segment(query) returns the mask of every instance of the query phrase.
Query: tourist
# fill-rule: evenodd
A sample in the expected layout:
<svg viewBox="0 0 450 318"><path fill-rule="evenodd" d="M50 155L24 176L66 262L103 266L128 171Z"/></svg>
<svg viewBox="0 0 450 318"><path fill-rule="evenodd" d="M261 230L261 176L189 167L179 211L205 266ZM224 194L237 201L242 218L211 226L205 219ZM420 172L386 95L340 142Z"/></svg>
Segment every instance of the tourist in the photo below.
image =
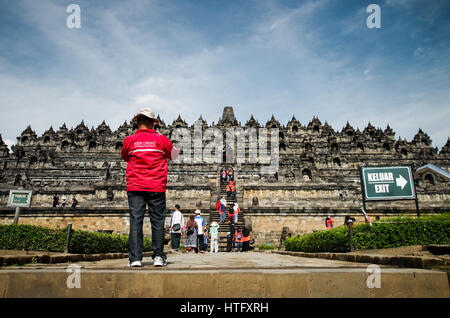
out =
<svg viewBox="0 0 450 318"><path fill-rule="evenodd" d="M130 228L128 244L129 250L129 267L140 267L143 255L143 220L148 204L152 231L152 243L154 266L158 267L167 265L167 257L164 251L165 232L164 227L166 211L166 189L168 169L167 160L175 160L178 156L179 150L175 148L167 137L154 131L154 125L160 122L150 108L144 108L133 118L137 123L137 131L124 139L121 154L122 159L127 162L126 173L128 202L130 209Z"/></svg>
<svg viewBox="0 0 450 318"><path fill-rule="evenodd" d="M78 201L75 196L75 194L72 199L72 203L71 207L74 208L78 205Z"/></svg>
<svg viewBox="0 0 450 318"><path fill-rule="evenodd" d="M229 181L229 182L226 188L227 196L228 197L230 197L231 196L234 201L235 199L235 188L234 183L233 181Z"/></svg>
<svg viewBox="0 0 450 318"><path fill-rule="evenodd" d="M233 206L230 206L229 211L228 209L228 214L229 220L231 223L235 223L234 220L234 211Z"/></svg>
<svg viewBox="0 0 450 318"><path fill-rule="evenodd" d="M233 223L231 221L230 224L230 233L229 231L230 236L231 246L230 251L234 251L236 243L235 238L236 233L236 229Z"/></svg>
<svg viewBox="0 0 450 318"><path fill-rule="evenodd" d="M205 226L205 219L201 216L201 212L200 210L196 210L195 212L196 216L194 219L198 226L198 234L197 232L198 240L198 245L196 251L196 253L201 252L199 253L204 253L203 241L203 237Z"/></svg>
<svg viewBox="0 0 450 318"><path fill-rule="evenodd" d="M220 224L222 224L225 219L226 215L225 216L226 210L227 202L225 198L223 196L222 199L220 201Z"/></svg>
<svg viewBox="0 0 450 318"><path fill-rule="evenodd" d="M233 240L234 234L231 233L231 231L227 233L227 246L226 250L227 252L231 252L233 249Z"/></svg>
<svg viewBox="0 0 450 318"><path fill-rule="evenodd" d="M235 236L235 240L237 244L237 252L241 252L242 251L243 237L242 230L240 227L238 231L237 230Z"/></svg>
<svg viewBox="0 0 450 318"><path fill-rule="evenodd" d="M221 202L220 204L220 199L218 199L216 203L216 211L219 212L220 212L220 208Z"/></svg>
<svg viewBox="0 0 450 318"><path fill-rule="evenodd" d="M227 180L227 173L225 169L226 168L222 168L221 175L221 180L224 184Z"/></svg>
<svg viewBox="0 0 450 318"><path fill-rule="evenodd" d="M171 215L170 222L170 228L169 228L171 235L171 246L174 251L177 252L179 248L182 232L182 230L184 226L184 219L182 214L180 211L180 206L181 205L177 204L174 206L174 210Z"/></svg>
<svg viewBox="0 0 450 318"><path fill-rule="evenodd" d="M195 253L195 249L197 248L197 244L198 226L196 222L195 223L195 219L194 215L190 215L188 220L186 224L186 234L187 236L185 245L186 249L186 253L191 253L189 252Z"/></svg>
<svg viewBox="0 0 450 318"><path fill-rule="evenodd" d="M356 219L351 217L352 216L347 215L345 216L344 225L348 225L353 227L353 223L357 220Z"/></svg>
<svg viewBox="0 0 450 318"><path fill-rule="evenodd" d="M66 205L66 200L67 200L66 196L62 196L62 201L61 206L63 209Z"/></svg>
<svg viewBox="0 0 450 318"><path fill-rule="evenodd" d="M327 216L327 220L326 222L327 226L327 230L329 230L333 228L333 225L334 221L331 217Z"/></svg>
<svg viewBox="0 0 450 318"><path fill-rule="evenodd" d="M234 172L232 168L230 166L226 172L227 178L227 182L232 181L234 178Z"/></svg>
<svg viewBox="0 0 450 318"><path fill-rule="evenodd" d="M250 232L245 226L242 231L243 237L243 243L242 247L244 252L249 251L250 249L250 238L251 240Z"/></svg>
<svg viewBox="0 0 450 318"><path fill-rule="evenodd" d="M206 253L207 253L208 239L208 230L206 225L204 229L203 240L203 247L202 251Z"/></svg>
<svg viewBox="0 0 450 318"><path fill-rule="evenodd" d="M213 252L217 253L219 248L218 243L218 234L219 224L216 223L218 222L213 221L211 224L209 232L210 236L210 252L213 253Z"/></svg>
<svg viewBox="0 0 450 318"><path fill-rule="evenodd" d="M53 206L54 208L58 206L59 204L59 197L56 195L54 195L53 200Z"/></svg>
<svg viewBox="0 0 450 318"><path fill-rule="evenodd" d="M235 202L233 206L234 216L234 224L237 224L238 222L238 217L240 210L240 208L237 202Z"/></svg>

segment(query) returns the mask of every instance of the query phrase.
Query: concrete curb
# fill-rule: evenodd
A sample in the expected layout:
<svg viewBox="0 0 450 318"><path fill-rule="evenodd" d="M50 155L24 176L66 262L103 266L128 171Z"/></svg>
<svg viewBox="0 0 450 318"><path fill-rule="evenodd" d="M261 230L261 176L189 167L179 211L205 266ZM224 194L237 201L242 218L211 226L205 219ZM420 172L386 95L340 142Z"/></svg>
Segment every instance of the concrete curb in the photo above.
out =
<svg viewBox="0 0 450 318"><path fill-rule="evenodd" d="M437 257L423 256L393 256L378 254L359 254L337 253L313 253L301 252L279 251L271 251L272 253L284 255L296 256L300 257L319 258L344 261L362 263L385 265L402 267L426 269L444 269L448 270L450 265L446 260Z"/></svg>
<svg viewBox="0 0 450 318"><path fill-rule="evenodd" d="M107 259L113 259L128 258L128 253L101 253L99 254L55 254L51 255L47 254L27 255L21 256L0 256L0 266L23 265L33 263L48 264L52 264L74 262L93 261L97 261ZM142 256L147 257L152 256L152 252L144 252Z"/></svg>

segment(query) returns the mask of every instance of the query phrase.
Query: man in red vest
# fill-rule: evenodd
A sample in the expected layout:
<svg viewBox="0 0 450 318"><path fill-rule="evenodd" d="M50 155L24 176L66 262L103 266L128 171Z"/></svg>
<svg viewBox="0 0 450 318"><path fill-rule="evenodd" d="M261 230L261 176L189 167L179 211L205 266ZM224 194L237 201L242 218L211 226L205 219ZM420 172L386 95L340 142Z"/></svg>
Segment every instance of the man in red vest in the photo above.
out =
<svg viewBox="0 0 450 318"><path fill-rule="evenodd" d="M154 266L165 266L167 258L163 250L165 233L164 228L166 204L166 190L168 167L167 160L175 160L178 156L179 150L175 148L167 137L156 132L153 128L155 123L159 123L154 113L148 108L143 108L134 118L137 122L138 130L133 134L125 138L121 154L123 160L127 162L126 174L128 199L130 210L130 230L128 243L129 247L129 267L140 267L143 255L143 220L148 204L152 231L152 242Z"/></svg>

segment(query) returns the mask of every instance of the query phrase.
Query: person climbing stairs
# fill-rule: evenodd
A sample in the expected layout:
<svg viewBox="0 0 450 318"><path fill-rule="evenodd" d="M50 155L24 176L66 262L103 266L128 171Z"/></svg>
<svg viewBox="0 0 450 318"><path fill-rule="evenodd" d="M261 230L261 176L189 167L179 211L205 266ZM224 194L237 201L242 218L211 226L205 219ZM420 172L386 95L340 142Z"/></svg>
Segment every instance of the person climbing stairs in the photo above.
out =
<svg viewBox="0 0 450 318"><path fill-rule="evenodd" d="M230 179L233 181L234 186L230 187L228 181L219 175L219 183L218 200L225 198L227 202L226 209L226 214L224 222L220 224L220 213L216 210L211 211L210 216L210 222L216 221L219 225L219 251L226 252L227 242L227 235L230 230L230 219L228 215L230 209L233 209L234 204L237 203L237 187L235 174L234 171ZM239 209L238 218L236 223L234 225L236 229L244 226L245 222L244 214L240 208ZM227 185L229 190L234 190L234 195L229 191L227 195ZM228 170L228 167L225 168Z"/></svg>

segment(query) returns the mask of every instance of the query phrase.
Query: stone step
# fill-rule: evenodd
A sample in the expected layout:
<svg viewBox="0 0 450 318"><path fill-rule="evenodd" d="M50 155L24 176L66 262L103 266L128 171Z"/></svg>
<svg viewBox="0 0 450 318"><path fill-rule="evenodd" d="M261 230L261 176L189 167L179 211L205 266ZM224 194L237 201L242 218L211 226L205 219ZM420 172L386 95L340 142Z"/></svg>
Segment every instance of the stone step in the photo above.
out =
<svg viewBox="0 0 450 318"><path fill-rule="evenodd" d="M223 196L227 201L227 213L229 208L233 206L237 201L238 193L238 189L236 183L235 186L236 191L234 198L231 196L227 196L226 187L229 182L220 182L218 198L220 200ZM227 234L230 230L230 226L227 222L220 225L219 230L219 251L226 252L227 240ZM220 216L217 210L210 210L210 222L216 221L218 224L220 220ZM244 211L240 211L238 218L238 222L235 225L235 227L243 227L245 224L245 220ZM229 221L228 215L226 215L225 222Z"/></svg>

